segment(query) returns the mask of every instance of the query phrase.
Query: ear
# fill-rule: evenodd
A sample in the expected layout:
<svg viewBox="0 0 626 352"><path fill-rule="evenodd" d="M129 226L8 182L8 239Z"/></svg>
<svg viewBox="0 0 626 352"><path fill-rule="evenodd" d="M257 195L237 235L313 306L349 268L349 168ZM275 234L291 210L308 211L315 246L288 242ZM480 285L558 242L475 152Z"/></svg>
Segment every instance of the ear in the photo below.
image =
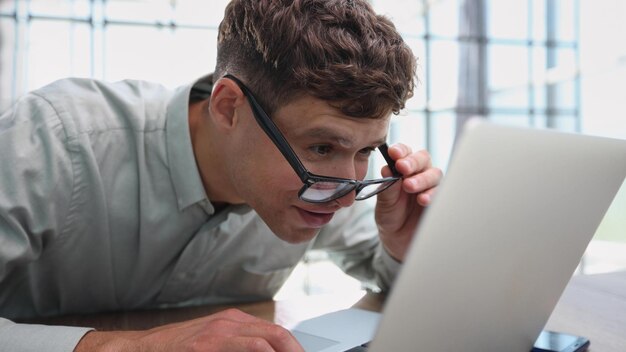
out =
<svg viewBox="0 0 626 352"><path fill-rule="evenodd" d="M214 83L211 96L209 103L209 109L211 118L216 126L221 129L224 128L229 129L236 126L238 122L238 116L237 111L240 107L244 106L246 102L246 98L242 91L235 82L227 78L222 78Z"/></svg>

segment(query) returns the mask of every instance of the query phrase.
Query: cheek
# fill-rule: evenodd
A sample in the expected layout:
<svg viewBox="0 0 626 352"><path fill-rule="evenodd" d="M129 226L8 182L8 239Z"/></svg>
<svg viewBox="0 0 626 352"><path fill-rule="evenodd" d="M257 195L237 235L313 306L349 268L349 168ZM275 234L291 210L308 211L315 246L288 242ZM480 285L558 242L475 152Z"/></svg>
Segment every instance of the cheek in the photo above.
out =
<svg viewBox="0 0 626 352"><path fill-rule="evenodd" d="M303 185L291 167L277 150L273 144L268 146L257 142L253 148L249 148L246 152L238 155L244 155L238 162L233 176L243 197L249 204L253 203L260 198L264 198L264 203L272 203L284 197L281 193L290 192L297 192Z"/></svg>
<svg viewBox="0 0 626 352"><path fill-rule="evenodd" d="M230 154L238 160L231 160L231 165L234 164L230 176L244 201L251 205L256 204L261 204L265 207L281 202L286 198L293 197L293 195L282 194L288 192L294 193L297 199L297 192L303 185L296 174L277 148L258 126L251 119L234 138L238 139L232 146L237 149Z"/></svg>
<svg viewBox="0 0 626 352"><path fill-rule="evenodd" d="M263 167L264 171L258 172L263 174L258 176L257 185L261 192L269 195L270 197L277 196L282 193L289 192L297 192L302 187L302 183L295 173L287 163L286 167L281 162L280 164L274 163L274 165L269 164Z"/></svg>

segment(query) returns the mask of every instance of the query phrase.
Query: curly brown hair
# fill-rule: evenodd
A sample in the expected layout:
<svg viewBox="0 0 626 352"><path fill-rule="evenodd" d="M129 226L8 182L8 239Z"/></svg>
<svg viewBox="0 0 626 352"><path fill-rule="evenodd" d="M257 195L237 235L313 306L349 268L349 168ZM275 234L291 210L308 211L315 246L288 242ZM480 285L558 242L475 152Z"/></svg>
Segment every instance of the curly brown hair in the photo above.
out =
<svg viewBox="0 0 626 352"><path fill-rule="evenodd" d="M268 113L300 96L307 94L329 102L347 116L376 118L399 112L413 93L416 65L415 57L390 20L375 13L367 1L363 0L232 0L226 8L224 18L219 27L217 64L214 77L219 78L228 72L237 76L245 82L255 94Z"/></svg>

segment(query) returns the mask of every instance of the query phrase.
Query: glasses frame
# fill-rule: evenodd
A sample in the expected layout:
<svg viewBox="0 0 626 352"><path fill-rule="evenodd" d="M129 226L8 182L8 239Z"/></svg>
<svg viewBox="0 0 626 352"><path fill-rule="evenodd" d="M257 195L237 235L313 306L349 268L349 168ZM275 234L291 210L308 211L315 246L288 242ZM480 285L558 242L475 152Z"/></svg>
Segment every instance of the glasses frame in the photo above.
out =
<svg viewBox="0 0 626 352"><path fill-rule="evenodd" d="M252 109L254 117L258 124L266 134L270 138L304 184L298 194L299 198L304 201L311 203L325 203L342 197L355 190L355 200L363 200L369 198L387 189L398 180L402 178L401 174L394 167L395 162L388 154L388 145L384 143L377 147L383 156L392 173L393 176L384 178L359 181L359 180L318 175L307 170L283 135L275 124L258 102L250 90L236 77L231 74L226 74L222 77L234 81L239 87L247 98ZM313 185L319 182L324 182L344 184L351 186L334 195L321 200L315 200L303 198L302 195ZM358 197L359 192L369 185L386 183L391 182L387 185L364 197Z"/></svg>

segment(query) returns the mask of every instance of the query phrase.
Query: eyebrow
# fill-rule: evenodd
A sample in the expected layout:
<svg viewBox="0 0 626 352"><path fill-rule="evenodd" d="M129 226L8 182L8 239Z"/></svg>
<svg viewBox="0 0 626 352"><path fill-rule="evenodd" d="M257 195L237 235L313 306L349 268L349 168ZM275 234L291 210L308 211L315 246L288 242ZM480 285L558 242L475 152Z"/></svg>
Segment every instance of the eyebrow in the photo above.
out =
<svg viewBox="0 0 626 352"><path fill-rule="evenodd" d="M312 137L327 140L331 140L344 147L349 148L353 146L354 142L350 139L344 136L340 135L333 130L328 128L322 127L319 127L306 131L305 136ZM384 136L383 138L373 141L372 144L377 146L382 144L386 142L386 138Z"/></svg>

